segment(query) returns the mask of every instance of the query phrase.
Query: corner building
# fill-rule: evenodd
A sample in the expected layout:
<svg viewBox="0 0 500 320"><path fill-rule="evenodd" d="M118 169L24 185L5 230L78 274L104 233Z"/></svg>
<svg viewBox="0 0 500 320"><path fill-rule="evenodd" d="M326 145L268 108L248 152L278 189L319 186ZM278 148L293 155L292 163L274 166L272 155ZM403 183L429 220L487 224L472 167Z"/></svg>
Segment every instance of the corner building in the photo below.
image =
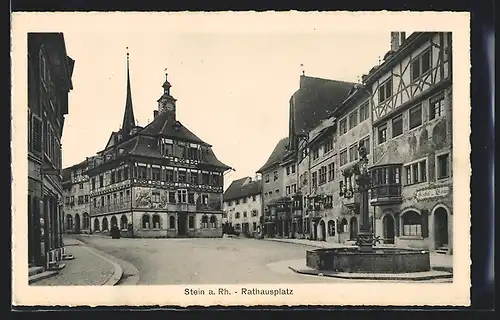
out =
<svg viewBox="0 0 500 320"><path fill-rule="evenodd" d="M63 33L28 33L27 37L28 53L27 57L28 71L28 104L27 108L28 138L27 154L28 160L28 261L30 266L37 266L52 267L54 263L61 259L63 244L62 236L63 228L62 208L63 204L62 171L62 148L61 141L64 125L64 120L69 108L68 103L69 92L73 89L72 78L75 62L67 54Z"/></svg>
<svg viewBox="0 0 500 320"><path fill-rule="evenodd" d="M451 33L433 32L414 32L406 39L403 33L393 32L391 36L391 50L386 54L384 63L373 69L363 80L372 93L372 122L374 142L372 176L374 185L371 191L371 205L375 207L376 233L387 242L402 246L425 248L444 253L452 253L453 190L452 177L452 42Z"/></svg>
<svg viewBox="0 0 500 320"><path fill-rule="evenodd" d="M90 210L92 231L108 233L113 225L119 226L123 237L222 237L223 195L223 174L231 168L218 160L209 144L203 141L182 124L176 117L176 100L170 93L171 86L167 77L163 85L163 94L158 100L158 109L154 111L154 120L143 128L136 125L133 111L128 60L127 55L127 92L123 122L120 131L112 132L106 147L97 156L89 160L89 168L87 172L90 180Z"/></svg>

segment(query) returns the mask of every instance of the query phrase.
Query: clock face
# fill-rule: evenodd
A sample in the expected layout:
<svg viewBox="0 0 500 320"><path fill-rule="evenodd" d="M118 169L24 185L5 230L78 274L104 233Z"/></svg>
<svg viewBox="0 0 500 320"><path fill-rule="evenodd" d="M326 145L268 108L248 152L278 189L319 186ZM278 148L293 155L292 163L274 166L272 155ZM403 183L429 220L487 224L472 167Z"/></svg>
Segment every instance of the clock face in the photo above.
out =
<svg viewBox="0 0 500 320"><path fill-rule="evenodd" d="M166 105L167 112L168 111L173 111L174 109L174 105L172 103L168 102Z"/></svg>

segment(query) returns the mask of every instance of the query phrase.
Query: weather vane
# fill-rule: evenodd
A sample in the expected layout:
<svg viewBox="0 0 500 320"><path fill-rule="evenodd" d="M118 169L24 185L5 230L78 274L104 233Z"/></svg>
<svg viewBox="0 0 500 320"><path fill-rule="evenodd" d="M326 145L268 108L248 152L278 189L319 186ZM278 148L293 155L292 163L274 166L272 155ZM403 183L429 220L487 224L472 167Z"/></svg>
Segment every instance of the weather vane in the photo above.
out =
<svg viewBox="0 0 500 320"><path fill-rule="evenodd" d="M301 63L300 66L302 69L302 75L305 75L305 71L303 67L305 66L303 65L305 64Z"/></svg>

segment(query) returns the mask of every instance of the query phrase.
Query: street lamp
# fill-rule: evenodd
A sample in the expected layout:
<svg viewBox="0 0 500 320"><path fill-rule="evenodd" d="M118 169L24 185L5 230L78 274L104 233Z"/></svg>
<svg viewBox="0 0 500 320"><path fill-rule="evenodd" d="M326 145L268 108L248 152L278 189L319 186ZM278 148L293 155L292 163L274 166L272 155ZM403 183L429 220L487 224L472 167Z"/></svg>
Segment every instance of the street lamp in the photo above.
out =
<svg viewBox="0 0 500 320"><path fill-rule="evenodd" d="M360 229L356 239L356 243L358 246L360 251L372 251L375 243L378 239L375 239L370 227L369 216L369 209L368 192L372 185L372 180L368 168L368 161L366 149L363 142L361 142L358 148L359 157L359 161L357 162L349 173L344 173L345 184L342 191L344 198L353 198L356 191L359 195L361 222ZM355 176L355 182L357 186L357 190L353 190L352 185L352 177Z"/></svg>

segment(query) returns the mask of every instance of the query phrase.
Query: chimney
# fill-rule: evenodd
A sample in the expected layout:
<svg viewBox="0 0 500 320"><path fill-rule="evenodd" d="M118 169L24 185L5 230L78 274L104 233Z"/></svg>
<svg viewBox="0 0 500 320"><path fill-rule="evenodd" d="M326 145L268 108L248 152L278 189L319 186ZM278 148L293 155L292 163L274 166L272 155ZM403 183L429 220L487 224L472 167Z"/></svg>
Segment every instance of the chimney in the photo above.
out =
<svg viewBox="0 0 500 320"><path fill-rule="evenodd" d="M399 49L400 41L400 33L398 32L391 32L391 51L396 51Z"/></svg>
<svg viewBox="0 0 500 320"><path fill-rule="evenodd" d="M154 110L153 112L154 114L154 118L152 119L156 118L159 112L158 110Z"/></svg>
<svg viewBox="0 0 500 320"><path fill-rule="evenodd" d="M401 42L400 40L400 45L402 45L406 39L406 32L401 32L400 34Z"/></svg>

